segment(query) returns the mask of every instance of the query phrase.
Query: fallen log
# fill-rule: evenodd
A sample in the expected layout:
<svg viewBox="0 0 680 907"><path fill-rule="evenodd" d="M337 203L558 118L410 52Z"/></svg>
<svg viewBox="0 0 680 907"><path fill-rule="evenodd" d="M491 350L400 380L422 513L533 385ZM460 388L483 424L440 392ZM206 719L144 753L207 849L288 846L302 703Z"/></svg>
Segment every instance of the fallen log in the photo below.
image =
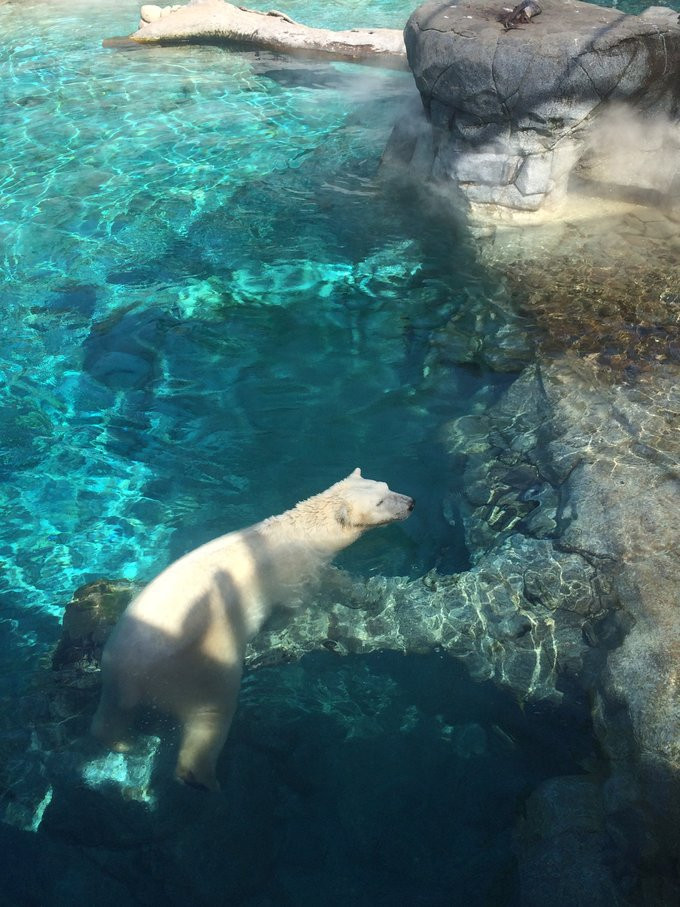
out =
<svg viewBox="0 0 680 907"><path fill-rule="evenodd" d="M398 29L374 28L337 31L306 26L275 10L260 12L218 0L194 0L185 6L167 6L145 5L141 7L140 28L130 36L133 41L146 44L211 43L264 49L276 52L301 54L333 60L341 60L401 69L408 69L402 30Z"/></svg>

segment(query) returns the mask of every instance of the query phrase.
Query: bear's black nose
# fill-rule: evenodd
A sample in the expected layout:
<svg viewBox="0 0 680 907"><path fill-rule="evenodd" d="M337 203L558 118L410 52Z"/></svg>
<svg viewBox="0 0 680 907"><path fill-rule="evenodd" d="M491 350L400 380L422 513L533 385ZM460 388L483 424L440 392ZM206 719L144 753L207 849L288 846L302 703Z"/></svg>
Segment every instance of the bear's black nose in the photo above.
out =
<svg viewBox="0 0 680 907"><path fill-rule="evenodd" d="M410 497L408 507L408 511L410 512L414 509L415 503L415 499L411 498Z"/></svg>

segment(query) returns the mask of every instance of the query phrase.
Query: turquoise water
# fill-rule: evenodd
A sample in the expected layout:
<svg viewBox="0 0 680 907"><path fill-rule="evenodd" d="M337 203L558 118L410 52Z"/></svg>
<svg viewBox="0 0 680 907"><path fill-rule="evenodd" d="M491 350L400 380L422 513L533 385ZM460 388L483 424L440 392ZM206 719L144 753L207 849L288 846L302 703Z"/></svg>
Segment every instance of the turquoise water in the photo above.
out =
<svg viewBox="0 0 680 907"><path fill-rule="evenodd" d="M473 295L489 291L453 238L443 260L436 231L409 204L382 195L375 181L378 158L399 107L414 92L409 75L340 65L289 68L284 58L204 48L103 50L101 37L130 31L137 21L136 4L23 3L0 6L4 84L2 211L3 298L0 463L2 588L11 602L57 615L77 584L102 575L146 579L181 551L211 536L279 511L359 466L419 498L419 516L379 547L380 570L421 571L440 558L462 565L466 552L449 550L447 526L427 497L433 475L445 480L435 441L439 422L493 398L496 379L471 370L453 374L443 387L423 376L423 359L435 331ZM405 7L379 8L379 19L397 21ZM342 13L334 7L323 21L333 24Z"/></svg>
<svg viewBox="0 0 680 907"><path fill-rule="evenodd" d="M501 291L475 270L469 251L418 210L414 199L391 199L375 183L378 158L401 104L414 93L410 75L342 65L293 65L280 57L204 47L120 51L101 48L102 36L129 33L137 25L137 3L23 3L1 5L3 97L0 235L3 268L0 367L0 507L5 517L0 528L0 593L21 607L57 615L77 584L102 575L146 579L179 552L216 533L263 517L329 484L357 465L419 498L418 512L403 531L394 531L366 566L390 572L421 572L433 565L462 569L468 555L439 512L441 487L452 482L435 443L441 422L491 403L506 377L464 367L435 382L422 372L438 329L455 315L463 336L477 331L479 308ZM311 6L298 0L286 9L314 25L400 25L411 6L400 2Z"/></svg>
<svg viewBox="0 0 680 907"><path fill-rule="evenodd" d="M443 426L460 415L483 413L511 382L518 368L494 353L523 325L510 315L504 287L480 268L458 227L377 179L379 160L394 121L416 92L409 74L206 47L104 49L101 38L135 30L138 2L51 2L0 4L1 137L0 198L1 311L0 332L0 662L9 702L57 636L64 604L78 585L103 576L147 580L176 556L210 538L284 509L358 467L418 500L410 521L363 539L341 562L358 573L411 575L464 570L471 560L455 505L461 480L440 445ZM516 903L511 834L518 801L541 777L572 771L589 746L573 729L567 746L560 716L533 715L437 656L403 659L391 655L338 661L316 656L297 665L257 672L250 678L225 760L230 811L198 818L176 790L166 801L187 821L168 851L159 844L170 824L167 813L150 829L139 861L136 842L82 788L55 794L39 844L19 835L10 842L28 879L38 856L51 904L91 903L96 890L104 903L224 903L192 875L197 835L209 879L225 871L238 904L318 904L321 885L330 904L449 904L452 890L466 903ZM401 27L412 5L400 2L293 3L284 10L311 25ZM478 740L481 721L489 742L451 756L452 734ZM94 867L105 852L110 893L102 894ZM343 708L339 718L319 708L315 694ZM311 690L307 709L282 692ZM232 866L224 867L226 846L239 850ZM341 813L342 835L329 819Z"/></svg>

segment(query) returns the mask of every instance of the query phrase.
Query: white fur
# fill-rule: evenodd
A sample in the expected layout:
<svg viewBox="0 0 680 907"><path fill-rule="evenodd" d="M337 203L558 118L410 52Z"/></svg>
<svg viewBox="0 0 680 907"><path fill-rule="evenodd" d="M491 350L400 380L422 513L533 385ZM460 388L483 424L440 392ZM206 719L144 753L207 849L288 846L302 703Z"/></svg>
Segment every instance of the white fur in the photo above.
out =
<svg viewBox="0 0 680 907"><path fill-rule="evenodd" d="M413 499L390 491L385 483L364 479L357 468L350 476L282 514L211 541L172 563L126 609L105 647L102 662L103 689L100 704L93 721L93 733L115 749L126 750L135 707L141 704L152 705L176 717L183 728L177 767L177 776L189 784L216 789L215 767L235 711L246 644L257 633L275 605L291 600L337 552L353 543L365 530L407 518L413 507Z"/></svg>

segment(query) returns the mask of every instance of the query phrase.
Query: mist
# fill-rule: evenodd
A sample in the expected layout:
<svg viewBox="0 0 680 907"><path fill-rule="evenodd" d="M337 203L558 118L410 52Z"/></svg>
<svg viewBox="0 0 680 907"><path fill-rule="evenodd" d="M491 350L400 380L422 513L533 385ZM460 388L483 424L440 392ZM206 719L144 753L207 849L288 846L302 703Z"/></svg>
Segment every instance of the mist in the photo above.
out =
<svg viewBox="0 0 680 907"><path fill-rule="evenodd" d="M661 115L645 115L625 105L616 105L598 117L585 135L585 150L574 172L574 177L591 185L592 189L606 190L606 194L633 202L671 207L680 201L680 125Z"/></svg>

